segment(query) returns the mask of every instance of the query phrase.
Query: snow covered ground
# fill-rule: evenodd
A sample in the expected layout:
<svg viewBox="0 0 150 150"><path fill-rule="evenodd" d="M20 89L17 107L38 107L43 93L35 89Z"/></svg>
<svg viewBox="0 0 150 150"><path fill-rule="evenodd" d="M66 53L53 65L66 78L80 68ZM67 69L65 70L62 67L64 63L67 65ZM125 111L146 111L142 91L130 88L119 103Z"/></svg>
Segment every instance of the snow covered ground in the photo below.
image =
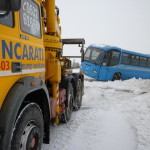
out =
<svg viewBox="0 0 150 150"><path fill-rule="evenodd" d="M106 82L96 81L93 79L86 77L85 80L85 94L83 98L82 106L80 110L73 113L72 118L67 124L60 125L56 127L51 127L51 140L49 145L43 145L42 150L150 150L150 80L134 79L123 81Z"/></svg>

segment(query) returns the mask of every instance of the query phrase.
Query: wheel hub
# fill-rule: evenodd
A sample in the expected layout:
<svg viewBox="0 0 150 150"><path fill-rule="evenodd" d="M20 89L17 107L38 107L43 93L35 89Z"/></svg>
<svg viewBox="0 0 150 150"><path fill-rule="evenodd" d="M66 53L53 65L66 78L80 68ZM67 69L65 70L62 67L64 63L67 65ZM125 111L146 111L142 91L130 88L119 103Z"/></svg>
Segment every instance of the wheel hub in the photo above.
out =
<svg viewBox="0 0 150 150"><path fill-rule="evenodd" d="M36 125L33 125L35 124L31 122L29 123L28 123L24 130L24 131L21 138L20 146L20 150L37 150L38 145L39 141L39 131Z"/></svg>

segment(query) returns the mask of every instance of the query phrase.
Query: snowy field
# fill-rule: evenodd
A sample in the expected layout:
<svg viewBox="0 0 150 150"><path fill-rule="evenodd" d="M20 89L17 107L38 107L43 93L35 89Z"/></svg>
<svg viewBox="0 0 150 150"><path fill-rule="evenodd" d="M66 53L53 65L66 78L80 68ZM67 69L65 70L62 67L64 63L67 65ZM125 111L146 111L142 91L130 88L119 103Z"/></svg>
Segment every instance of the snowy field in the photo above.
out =
<svg viewBox="0 0 150 150"><path fill-rule="evenodd" d="M80 110L73 113L72 118L69 123L57 126L58 127L51 127L51 140L49 145L43 145L42 150L150 150L150 80L134 79L123 81L106 82L96 81L87 77L85 79L85 94L83 97L83 101L82 106Z"/></svg>

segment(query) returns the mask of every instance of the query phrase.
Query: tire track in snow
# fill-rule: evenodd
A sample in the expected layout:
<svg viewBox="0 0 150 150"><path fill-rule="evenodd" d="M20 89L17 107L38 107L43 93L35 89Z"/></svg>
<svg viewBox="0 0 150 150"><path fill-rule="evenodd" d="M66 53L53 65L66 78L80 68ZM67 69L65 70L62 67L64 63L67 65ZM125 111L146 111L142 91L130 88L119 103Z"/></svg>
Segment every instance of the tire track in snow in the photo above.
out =
<svg viewBox="0 0 150 150"><path fill-rule="evenodd" d="M91 141L93 137L97 132L97 129L93 128L94 129L89 128L87 132L87 125L93 124L94 121L96 116L92 114L98 114L96 113L99 109L100 112L99 108L92 108L84 109L84 107L78 111L73 113L71 120L66 124L62 124L58 126L54 127L51 127L51 138L50 145L43 145L43 146L42 150L66 150L68 147L68 145L73 145L71 144L74 137L74 135L76 132L80 132L80 136L84 135L84 137L87 137L81 142L87 145L86 143L89 141ZM96 125L96 128L100 127L99 126ZM81 128L83 129L85 126L85 128L84 130L81 130ZM90 115L89 113L89 109L90 109ZM85 149L87 150L89 146ZM91 135L92 137L88 136ZM77 145L79 144L78 142ZM74 149L69 149L72 150Z"/></svg>

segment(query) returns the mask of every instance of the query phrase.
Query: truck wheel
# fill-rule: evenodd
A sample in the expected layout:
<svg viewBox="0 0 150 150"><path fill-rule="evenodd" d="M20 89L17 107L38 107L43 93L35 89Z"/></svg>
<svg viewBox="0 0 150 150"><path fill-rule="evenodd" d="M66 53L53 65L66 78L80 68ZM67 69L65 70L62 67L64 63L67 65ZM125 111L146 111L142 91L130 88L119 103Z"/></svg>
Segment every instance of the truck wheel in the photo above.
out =
<svg viewBox="0 0 150 150"><path fill-rule="evenodd" d="M67 92L66 96L67 98L66 102L67 102L66 106L65 111L62 115L61 118L61 122L66 123L70 120L73 109L74 94L74 92L73 87L71 83L69 83L67 87Z"/></svg>
<svg viewBox="0 0 150 150"><path fill-rule="evenodd" d="M82 101L82 84L80 79L79 78L77 85L77 89L76 98L74 102L74 109L76 110L80 109Z"/></svg>
<svg viewBox="0 0 150 150"><path fill-rule="evenodd" d="M14 130L11 143L11 149L14 150L41 150L41 146L43 141L43 120L42 113L40 109L37 104L33 103L26 105L24 109L21 111L20 115L19 115L14 127Z"/></svg>

